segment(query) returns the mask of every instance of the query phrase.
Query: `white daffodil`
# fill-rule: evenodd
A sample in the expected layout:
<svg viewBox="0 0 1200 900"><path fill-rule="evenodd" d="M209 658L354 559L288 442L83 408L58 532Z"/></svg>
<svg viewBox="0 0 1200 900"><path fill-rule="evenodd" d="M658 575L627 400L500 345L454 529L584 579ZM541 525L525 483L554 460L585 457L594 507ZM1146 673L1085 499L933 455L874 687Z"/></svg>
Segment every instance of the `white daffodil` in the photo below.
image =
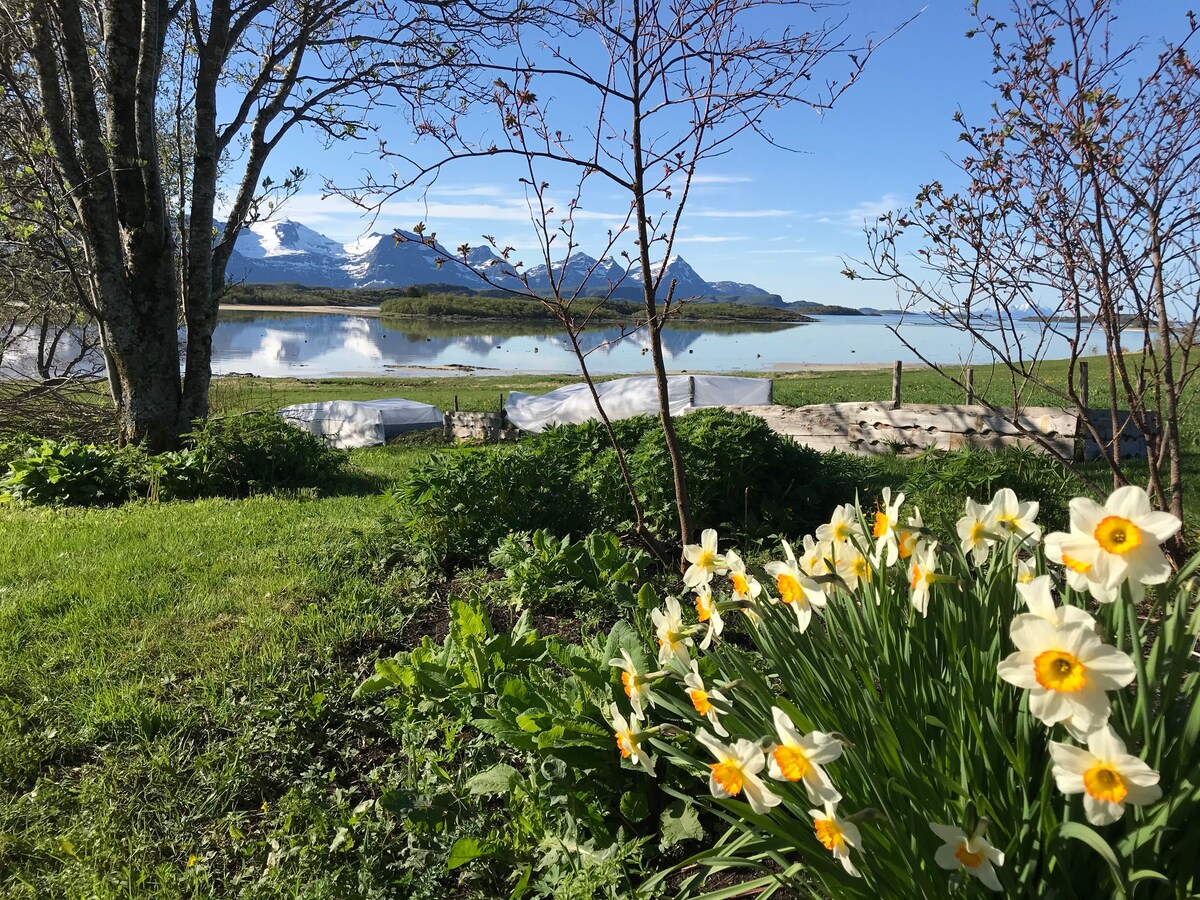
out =
<svg viewBox="0 0 1200 900"><path fill-rule="evenodd" d="M782 798L770 791L757 775L765 765L764 752L757 742L739 738L732 746L722 743L702 728L697 734L697 740L709 750L718 762L710 764L710 789L714 797L721 798L736 797L743 794L754 812L761 815L782 802Z"/></svg>
<svg viewBox="0 0 1200 900"><path fill-rule="evenodd" d="M1020 539L1022 545L1027 546L1035 544L1040 541L1042 532L1035 520L1040 508L1040 502L1021 502L1010 488L1001 488L994 496L990 505L990 511L998 527L1007 533L1015 536Z"/></svg>
<svg viewBox="0 0 1200 900"><path fill-rule="evenodd" d="M819 541L829 544L837 544L850 541L863 535L862 527L857 510L853 504L847 503L835 508L830 519L829 523L820 525L816 531L816 537Z"/></svg>
<svg viewBox="0 0 1200 900"><path fill-rule="evenodd" d="M835 737L816 730L806 735L800 733L786 714L777 707L772 707L772 716L779 742L768 750L770 776L778 780L803 783L811 802L820 803L839 800L841 796L821 766L840 758L844 745Z"/></svg>
<svg viewBox="0 0 1200 900"><path fill-rule="evenodd" d="M611 714L610 721L614 730L617 745L622 757L639 766L651 775L655 775L655 757L641 746L646 738L646 732L641 729L641 718L634 714L628 719L621 713L617 704L613 703L610 710Z"/></svg>
<svg viewBox="0 0 1200 900"><path fill-rule="evenodd" d="M644 704L648 702L652 706L656 705L656 699L650 688L653 680L663 676L666 672L641 673L628 651L622 649L621 657L609 660L609 665L622 669L621 678L625 693L629 700L635 716L644 717Z"/></svg>
<svg viewBox="0 0 1200 900"><path fill-rule="evenodd" d="M817 541L810 535L805 535L802 540L802 552L798 559L798 566L802 572L813 578L831 573L827 559L831 552L829 544Z"/></svg>
<svg viewBox="0 0 1200 900"><path fill-rule="evenodd" d="M961 868L970 875L979 879L986 888L996 891L1003 890L994 868L1004 865L1004 854L983 837L982 828L977 828L974 835L968 836L962 829L955 826L929 823L932 830L944 843L935 854L935 861L941 868L953 871Z"/></svg>
<svg viewBox="0 0 1200 900"><path fill-rule="evenodd" d="M869 581L871 574L871 563L867 556L853 543L847 542L834 546L834 556L836 564L836 572L842 579L850 591L856 591L861 583Z"/></svg>
<svg viewBox="0 0 1200 900"><path fill-rule="evenodd" d="M687 690L687 694L698 714L707 718L716 733L723 737L728 736L728 732L720 722L719 717L720 712L712 701L716 700L728 705L730 701L720 690L706 688L699 672L697 664L693 659L689 673L684 678L684 684Z"/></svg>
<svg viewBox="0 0 1200 900"><path fill-rule="evenodd" d="M803 633L808 627L814 609L819 611L825 606L826 598L819 586L800 570L792 547L786 540L782 544L787 558L786 562L773 561L766 564L765 571L776 579L776 584L780 599L791 606L797 617L799 633Z"/></svg>
<svg viewBox="0 0 1200 900"><path fill-rule="evenodd" d="M1052 582L1050 575L1037 576L1027 583L1017 583L1016 588L1018 594L1025 603L1030 613L1051 622L1057 629L1073 625L1079 625L1096 631L1096 620L1083 609L1068 605L1056 606L1051 592Z"/></svg>
<svg viewBox="0 0 1200 900"><path fill-rule="evenodd" d="M813 817L814 829L818 838L840 863L848 874L855 877L862 877L850 858L850 848L861 849L861 834L856 825L842 818L837 813L837 801L826 801L823 809L809 809L809 815Z"/></svg>
<svg viewBox="0 0 1200 900"><path fill-rule="evenodd" d="M740 601L753 602L762 591L762 587L754 575L748 572L744 562L734 549L726 553L729 576L733 589L734 600Z"/></svg>
<svg viewBox="0 0 1200 900"><path fill-rule="evenodd" d="M991 506L977 503L971 499L966 499L965 515L958 520L956 528L963 554L969 557L977 566L985 563L989 555L991 546L995 543L998 524Z"/></svg>
<svg viewBox="0 0 1200 900"><path fill-rule="evenodd" d="M904 494L899 492L893 504L890 487L882 490L882 500L875 514L872 534L875 540L875 548L874 557L877 562L882 560L885 565L890 566L894 564L899 554L899 511L904 499Z"/></svg>
<svg viewBox="0 0 1200 900"><path fill-rule="evenodd" d="M685 545L684 550L684 557L690 564L683 577L683 584L689 588L695 588L701 584L708 584L712 579L714 574L724 574L727 569L725 559L718 552L718 535L714 529L705 529L701 535L700 545Z"/></svg>
<svg viewBox="0 0 1200 900"><path fill-rule="evenodd" d="M1160 775L1139 758L1127 753L1125 745L1108 725L1092 731L1087 740L1087 749L1050 741L1050 752L1054 763L1052 771L1058 788L1065 794L1083 793L1084 812L1092 825L1108 825L1122 818L1126 804L1142 806L1155 803L1161 798Z"/></svg>
<svg viewBox="0 0 1200 900"><path fill-rule="evenodd" d="M683 625L682 612L679 602L676 598L668 596L665 602L665 610L653 610L651 616L656 632L658 643L658 662L663 666L674 660L686 669L690 660L690 656L687 647L694 644L689 629Z"/></svg>
<svg viewBox="0 0 1200 900"><path fill-rule="evenodd" d="M703 651L708 649L714 637L719 636L723 630L723 621L716 601L713 597L710 584L702 584L696 590L695 606L699 623L707 626L706 632L699 646Z"/></svg>
<svg viewBox="0 0 1200 900"><path fill-rule="evenodd" d="M1116 648L1103 644L1091 627L1076 624L1060 627L1039 615L1023 614L1014 618L1009 633L1018 650L999 663L998 674L1004 680L1018 687L1030 690L1029 711L1045 724L1052 725L1070 718L1079 729L1090 730L1107 722L1110 710L1106 692L1124 687L1134 679L1136 672L1132 658Z"/></svg>
<svg viewBox="0 0 1200 900"><path fill-rule="evenodd" d="M1033 560L1019 557L1016 560L1016 574L1017 582L1021 584L1027 584L1034 580L1037 576L1037 572L1035 564Z"/></svg>
<svg viewBox="0 0 1200 900"><path fill-rule="evenodd" d="M1065 578L1068 585L1074 590L1081 593L1091 591L1094 597L1101 602L1113 602L1119 595L1119 589L1111 589L1097 583L1093 584L1089 574L1093 572L1092 561L1097 551L1094 539L1089 536L1072 533L1055 532L1046 536L1044 543L1046 559L1050 562L1064 566Z"/></svg>
<svg viewBox="0 0 1200 900"><path fill-rule="evenodd" d="M1152 510L1147 492L1136 486L1125 486L1114 491L1102 506L1087 498L1075 498L1070 503L1071 541L1056 537L1056 546L1075 551L1072 556L1084 570L1089 588L1098 601L1110 602L1118 597L1120 586L1128 581L1135 603L1144 598L1144 585L1163 583L1170 577L1170 566L1160 546L1181 528L1180 520L1170 514Z"/></svg>
<svg viewBox="0 0 1200 900"><path fill-rule="evenodd" d="M902 560L907 559L916 554L922 553L927 547L931 539L926 531L919 508L914 508L913 514L907 518L907 527L901 529L898 542L898 557Z"/></svg>
<svg viewBox="0 0 1200 900"><path fill-rule="evenodd" d="M923 616L927 615L930 590L937 572L937 546L936 542L927 547L921 552L913 555L910 565L909 574L912 604Z"/></svg>

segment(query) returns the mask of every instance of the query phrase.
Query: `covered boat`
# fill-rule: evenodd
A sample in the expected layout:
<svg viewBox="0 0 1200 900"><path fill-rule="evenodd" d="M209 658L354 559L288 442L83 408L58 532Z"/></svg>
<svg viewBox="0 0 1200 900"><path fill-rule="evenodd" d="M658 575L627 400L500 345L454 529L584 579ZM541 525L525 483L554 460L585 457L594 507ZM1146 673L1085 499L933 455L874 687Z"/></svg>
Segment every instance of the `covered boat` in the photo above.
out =
<svg viewBox="0 0 1200 900"><path fill-rule="evenodd" d="M772 401L773 383L770 379L709 375L680 375L667 377L671 414L678 415L705 407L769 405ZM505 408L509 422L524 431L539 432L552 425L581 423L598 418L595 402L585 383L563 387L540 396L514 392L509 393ZM618 420L642 414L658 414L658 397L655 379L651 376L639 376L598 383L596 387L605 411L611 420Z"/></svg>
<svg viewBox="0 0 1200 900"><path fill-rule="evenodd" d="M384 444L395 436L410 431L443 427L444 416L441 410L429 404L405 399L395 398L367 401L332 401L297 404L282 408L278 414L294 426L323 438L332 446L340 448L357 448Z"/></svg>

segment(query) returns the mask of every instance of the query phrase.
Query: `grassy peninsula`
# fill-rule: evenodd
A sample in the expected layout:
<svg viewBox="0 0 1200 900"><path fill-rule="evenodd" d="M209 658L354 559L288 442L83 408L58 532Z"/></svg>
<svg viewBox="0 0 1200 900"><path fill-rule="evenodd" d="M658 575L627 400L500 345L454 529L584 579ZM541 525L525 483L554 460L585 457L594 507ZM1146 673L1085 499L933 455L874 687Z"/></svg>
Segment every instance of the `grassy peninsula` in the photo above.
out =
<svg viewBox="0 0 1200 900"><path fill-rule="evenodd" d="M378 307L383 315L414 318L520 322L556 322L554 315L537 300L494 291L478 292L451 285L426 285L397 288L364 288L350 289L292 284L243 284L232 287L222 299L223 306L235 308L241 306L362 308ZM689 301L674 317L675 321L709 322L800 323L812 321L810 315L861 315L858 311L843 307L804 303L802 310L706 297ZM596 309L591 318L598 322L634 322L643 311L642 303L633 300L610 299ZM579 315L585 314L600 298L580 297L575 305Z"/></svg>

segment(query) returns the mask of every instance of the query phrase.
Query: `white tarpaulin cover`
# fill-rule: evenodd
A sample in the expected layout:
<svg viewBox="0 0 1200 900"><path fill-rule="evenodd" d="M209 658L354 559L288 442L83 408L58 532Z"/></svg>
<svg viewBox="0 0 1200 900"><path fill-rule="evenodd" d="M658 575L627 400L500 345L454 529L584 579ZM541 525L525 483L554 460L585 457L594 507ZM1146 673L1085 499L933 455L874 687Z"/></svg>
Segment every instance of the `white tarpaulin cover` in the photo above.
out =
<svg viewBox="0 0 1200 900"><path fill-rule="evenodd" d="M346 449L384 444L389 438L406 431L442 427L444 417L442 411L432 405L404 399L382 399L371 401L333 401L298 404L282 408L278 414L294 426L323 438L334 447Z"/></svg>
<svg viewBox="0 0 1200 900"><path fill-rule="evenodd" d="M668 389L671 413L676 416L703 407L742 405L766 405L771 403L773 382L769 379L705 375L668 376ZM523 431L540 432L550 425L580 423L598 418L594 401L585 383L565 387L537 396L516 392L509 393L505 408L509 421ZM613 420L658 412L658 397L655 379L650 376L640 376L599 383L596 387L607 415Z"/></svg>

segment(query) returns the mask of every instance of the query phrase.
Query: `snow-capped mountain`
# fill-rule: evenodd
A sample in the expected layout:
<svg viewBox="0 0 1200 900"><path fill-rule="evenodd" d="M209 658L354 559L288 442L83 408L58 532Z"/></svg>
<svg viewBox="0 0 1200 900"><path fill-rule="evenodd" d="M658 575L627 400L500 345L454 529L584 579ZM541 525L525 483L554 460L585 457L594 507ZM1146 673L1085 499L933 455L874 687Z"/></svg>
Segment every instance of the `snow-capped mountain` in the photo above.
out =
<svg viewBox="0 0 1200 900"><path fill-rule="evenodd" d="M226 273L231 280L246 283L292 283L328 287L400 287L425 284L452 285L479 291L495 287L520 288L519 270L484 246L470 249L465 266L441 244L429 245L412 232L373 233L348 244L341 244L298 222L285 220L254 223L240 232ZM549 293L552 280L564 291L614 295L626 299L642 299L641 272L614 258L598 260L578 251L550 268L540 265L524 270L530 290ZM672 280L676 281L675 298L702 297L706 299L741 297L782 306L780 298L753 285L727 281L708 283L680 256L669 258L660 289L660 300Z"/></svg>

